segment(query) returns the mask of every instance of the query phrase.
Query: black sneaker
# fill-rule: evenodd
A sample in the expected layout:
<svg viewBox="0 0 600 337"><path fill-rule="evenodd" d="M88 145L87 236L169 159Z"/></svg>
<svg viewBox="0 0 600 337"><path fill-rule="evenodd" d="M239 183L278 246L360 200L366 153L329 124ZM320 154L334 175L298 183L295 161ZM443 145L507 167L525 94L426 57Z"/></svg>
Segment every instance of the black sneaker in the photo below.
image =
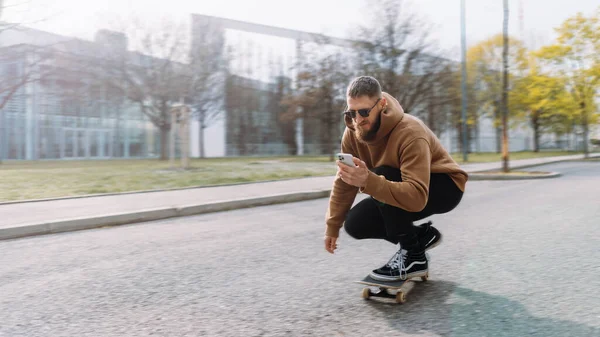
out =
<svg viewBox="0 0 600 337"><path fill-rule="evenodd" d="M442 235L439 230L432 226L432 222L430 221L424 224L417 226L421 228L418 235L419 242L423 243L423 249L426 251L435 247L439 245L442 241Z"/></svg>
<svg viewBox="0 0 600 337"><path fill-rule="evenodd" d="M392 281L405 280L409 278L425 276L428 274L428 262L424 251L420 251L418 248L410 251L400 248L388 262L387 264L378 269L374 270L370 273L370 277L376 280L383 281Z"/></svg>

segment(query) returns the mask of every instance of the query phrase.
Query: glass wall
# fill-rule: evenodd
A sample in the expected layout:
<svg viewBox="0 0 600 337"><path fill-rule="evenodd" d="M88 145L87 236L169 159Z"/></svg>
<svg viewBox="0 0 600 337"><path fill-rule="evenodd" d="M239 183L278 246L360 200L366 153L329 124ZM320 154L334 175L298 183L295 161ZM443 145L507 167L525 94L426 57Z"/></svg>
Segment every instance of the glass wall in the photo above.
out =
<svg viewBox="0 0 600 337"><path fill-rule="evenodd" d="M100 85L94 85L90 79L78 72L60 68L57 72L62 76L47 77L35 82L31 82L21 87L11 98L6 106L0 112L0 159L17 160L61 159L130 158L156 157L159 153L160 140L155 128L135 105L128 103L123 94ZM5 75L9 72L23 72L26 57L22 57L18 60L0 61L0 75Z"/></svg>

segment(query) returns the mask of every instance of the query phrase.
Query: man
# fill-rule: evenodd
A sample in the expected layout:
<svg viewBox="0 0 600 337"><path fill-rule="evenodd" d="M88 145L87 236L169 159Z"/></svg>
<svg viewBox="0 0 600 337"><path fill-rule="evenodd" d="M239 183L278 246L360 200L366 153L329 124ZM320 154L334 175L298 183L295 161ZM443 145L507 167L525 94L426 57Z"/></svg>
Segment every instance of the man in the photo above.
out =
<svg viewBox="0 0 600 337"><path fill-rule="evenodd" d="M334 181L326 217L325 249L333 255L341 226L345 222L345 231L354 239L382 239L398 245L398 250L385 265L372 271L370 277L379 280L396 280L427 275L428 267L425 251L441 243L442 235L430 222L417 227L412 222L437 214L445 213L454 209L462 199L468 176L445 150L436 136L421 120L405 113L397 100L381 90L379 82L374 77L362 76L351 81L347 90L347 108L344 113L346 126L341 143L341 152L353 154L355 167L338 162L338 172ZM363 200L351 208L358 191L372 196Z"/></svg>

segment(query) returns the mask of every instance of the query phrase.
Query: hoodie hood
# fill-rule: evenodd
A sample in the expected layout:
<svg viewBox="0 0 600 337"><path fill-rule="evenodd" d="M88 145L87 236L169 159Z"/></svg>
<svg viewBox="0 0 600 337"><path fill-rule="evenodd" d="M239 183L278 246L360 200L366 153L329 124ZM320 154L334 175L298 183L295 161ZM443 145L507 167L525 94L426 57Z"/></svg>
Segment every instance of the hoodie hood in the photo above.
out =
<svg viewBox="0 0 600 337"><path fill-rule="evenodd" d="M381 121L379 129L376 134L375 138L367 143L372 144L378 143L388 135L404 117L404 113L403 109L398 101L388 93L384 92L383 91L382 96L387 100L387 107L381 111L380 116ZM355 129L350 118L345 118L345 123L348 128L354 131Z"/></svg>

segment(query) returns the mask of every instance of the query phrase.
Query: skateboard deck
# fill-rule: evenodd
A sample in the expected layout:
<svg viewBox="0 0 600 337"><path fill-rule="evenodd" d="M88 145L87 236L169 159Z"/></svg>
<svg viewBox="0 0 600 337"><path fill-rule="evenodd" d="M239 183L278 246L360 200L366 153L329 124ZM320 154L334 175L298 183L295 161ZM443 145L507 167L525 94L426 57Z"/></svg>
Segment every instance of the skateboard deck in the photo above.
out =
<svg viewBox="0 0 600 337"><path fill-rule="evenodd" d="M415 279L420 278L423 282L428 280L428 275L410 278L405 280L391 281L382 281L376 280L367 275L366 277L355 283L366 285L362 292L362 297L367 300L371 297L375 297L394 298L396 302L401 304L406 302L406 297L415 285ZM371 291L372 287L378 288L378 291Z"/></svg>

